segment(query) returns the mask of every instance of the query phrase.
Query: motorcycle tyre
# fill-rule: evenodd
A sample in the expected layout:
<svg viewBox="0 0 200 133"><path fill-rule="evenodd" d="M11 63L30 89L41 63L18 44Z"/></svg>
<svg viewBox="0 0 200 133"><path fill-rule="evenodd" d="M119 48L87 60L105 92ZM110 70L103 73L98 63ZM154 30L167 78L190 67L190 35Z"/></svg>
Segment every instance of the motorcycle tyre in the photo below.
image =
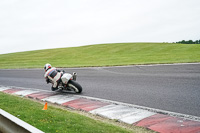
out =
<svg viewBox="0 0 200 133"><path fill-rule="evenodd" d="M72 80L71 79L68 83L68 86L73 88L76 93L81 93L82 92L82 88L81 85L79 85L76 81Z"/></svg>

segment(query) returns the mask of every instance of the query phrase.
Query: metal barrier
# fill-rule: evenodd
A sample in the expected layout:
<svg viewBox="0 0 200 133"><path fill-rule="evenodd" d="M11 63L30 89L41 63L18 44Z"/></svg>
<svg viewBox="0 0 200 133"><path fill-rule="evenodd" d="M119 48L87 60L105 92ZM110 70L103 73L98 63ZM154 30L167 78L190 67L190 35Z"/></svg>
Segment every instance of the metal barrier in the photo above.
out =
<svg viewBox="0 0 200 133"><path fill-rule="evenodd" d="M44 132L34 127L27 123L12 115L1 109L0 110L0 133L2 132L3 133L44 133Z"/></svg>

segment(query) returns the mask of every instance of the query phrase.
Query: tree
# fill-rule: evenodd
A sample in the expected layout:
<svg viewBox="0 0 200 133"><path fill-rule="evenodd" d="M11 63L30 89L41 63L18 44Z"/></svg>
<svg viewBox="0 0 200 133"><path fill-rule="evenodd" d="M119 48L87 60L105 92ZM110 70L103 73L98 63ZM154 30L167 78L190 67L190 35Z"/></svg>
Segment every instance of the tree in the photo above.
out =
<svg viewBox="0 0 200 133"><path fill-rule="evenodd" d="M186 41L184 40L182 40L181 43L186 44Z"/></svg>
<svg viewBox="0 0 200 133"><path fill-rule="evenodd" d="M188 44L200 44L200 40L192 41L194 40L189 40L187 41L183 40L175 43Z"/></svg>
<svg viewBox="0 0 200 133"><path fill-rule="evenodd" d="M191 39L190 41L189 39L188 44L194 44L194 43Z"/></svg>

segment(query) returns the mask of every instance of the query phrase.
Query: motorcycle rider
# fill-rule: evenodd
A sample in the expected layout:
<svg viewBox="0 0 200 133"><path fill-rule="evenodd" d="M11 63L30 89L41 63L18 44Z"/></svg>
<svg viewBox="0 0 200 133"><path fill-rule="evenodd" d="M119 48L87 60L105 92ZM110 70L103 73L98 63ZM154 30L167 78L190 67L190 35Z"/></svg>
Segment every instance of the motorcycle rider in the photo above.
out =
<svg viewBox="0 0 200 133"><path fill-rule="evenodd" d="M45 72L44 76L46 80L47 84L51 82L53 84L51 90L54 91L58 89L58 86L61 81L62 83L61 78L63 74L63 72L60 72L62 71L56 69L56 68L51 66L51 65L47 63L48 64L45 64L44 68Z"/></svg>

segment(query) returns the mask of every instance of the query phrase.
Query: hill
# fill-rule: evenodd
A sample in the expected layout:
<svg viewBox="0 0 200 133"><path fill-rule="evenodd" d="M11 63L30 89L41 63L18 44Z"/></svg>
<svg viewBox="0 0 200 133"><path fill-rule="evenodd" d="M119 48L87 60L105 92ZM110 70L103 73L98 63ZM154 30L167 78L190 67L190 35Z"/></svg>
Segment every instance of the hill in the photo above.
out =
<svg viewBox="0 0 200 133"><path fill-rule="evenodd" d="M114 66L123 65L146 64L150 64L171 63L175 63L196 62L200 62L200 45L191 44L189 45L183 44L161 43L118 43L114 44L105 44L91 45L78 47L64 48L50 49L33 51L13 53L9 54L0 54L0 68L4 68L8 69L13 68L42 68L45 63L49 63L56 67L80 67L103 66Z"/></svg>

